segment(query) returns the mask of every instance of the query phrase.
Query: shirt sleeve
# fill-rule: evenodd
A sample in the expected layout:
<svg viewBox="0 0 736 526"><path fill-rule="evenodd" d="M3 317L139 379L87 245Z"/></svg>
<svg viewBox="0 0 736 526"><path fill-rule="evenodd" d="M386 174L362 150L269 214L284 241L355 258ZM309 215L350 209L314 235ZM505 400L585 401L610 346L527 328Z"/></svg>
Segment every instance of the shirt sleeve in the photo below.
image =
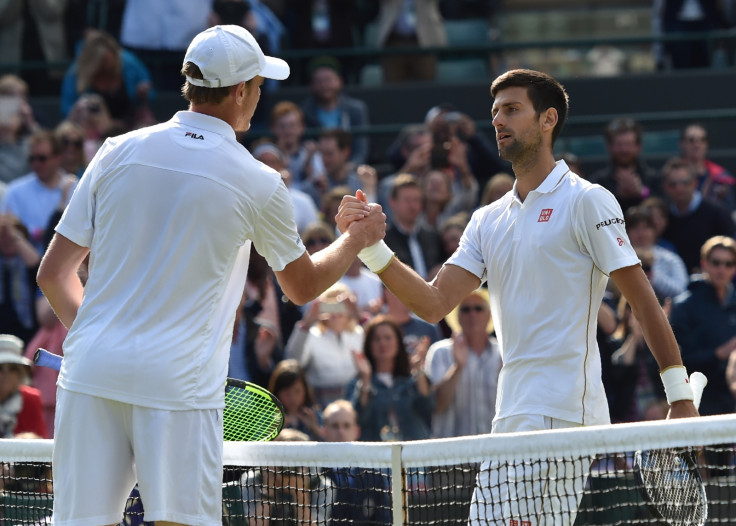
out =
<svg viewBox="0 0 736 526"><path fill-rule="evenodd" d="M288 264L297 259L305 252L305 248L298 234L296 225L293 205L288 190L282 182L277 187L266 204L260 211L257 226L254 231L252 240L257 250L267 261L274 271L282 271Z"/></svg>
<svg viewBox="0 0 736 526"><path fill-rule="evenodd" d="M574 210L573 224L582 249L591 257L598 268L607 275L618 269L638 264L639 261L626 233L622 210L615 198L609 191L597 185L593 185L582 194Z"/></svg>

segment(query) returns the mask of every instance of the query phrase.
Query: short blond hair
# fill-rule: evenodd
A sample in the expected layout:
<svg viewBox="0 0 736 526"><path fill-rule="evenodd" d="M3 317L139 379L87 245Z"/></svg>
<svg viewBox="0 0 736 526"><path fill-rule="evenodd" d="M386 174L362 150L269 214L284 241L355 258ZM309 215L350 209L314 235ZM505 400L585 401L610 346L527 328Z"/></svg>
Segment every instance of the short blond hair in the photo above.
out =
<svg viewBox="0 0 736 526"><path fill-rule="evenodd" d="M715 249L723 249L731 252L732 256L736 259L736 242L732 237L719 235L710 238L701 246L701 259L706 260Z"/></svg>

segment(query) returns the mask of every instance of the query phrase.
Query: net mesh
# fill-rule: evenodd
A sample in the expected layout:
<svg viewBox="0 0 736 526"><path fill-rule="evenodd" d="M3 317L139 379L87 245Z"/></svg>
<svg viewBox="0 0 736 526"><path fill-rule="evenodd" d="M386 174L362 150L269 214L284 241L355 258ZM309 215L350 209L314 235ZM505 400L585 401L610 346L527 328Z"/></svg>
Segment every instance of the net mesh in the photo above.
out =
<svg viewBox="0 0 736 526"><path fill-rule="evenodd" d="M378 443L225 443L222 494L222 524L234 526L312 524L330 525L351 524L376 525L396 524L433 525L471 524L502 524L506 526L664 524L647 505L635 467L637 451L691 449L701 477L708 506L707 524L736 524L736 477L734 473L734 445L736 441L736 415L680 421L617 425L555 431L414 442ZM53 502L51 475L51 442L38 440L0 440L0 516L3 525L45 523L50 516ZM120 521L129 525L143 524L143 504L134 489ZM698 524L684 520L673 524Z"/></svg>

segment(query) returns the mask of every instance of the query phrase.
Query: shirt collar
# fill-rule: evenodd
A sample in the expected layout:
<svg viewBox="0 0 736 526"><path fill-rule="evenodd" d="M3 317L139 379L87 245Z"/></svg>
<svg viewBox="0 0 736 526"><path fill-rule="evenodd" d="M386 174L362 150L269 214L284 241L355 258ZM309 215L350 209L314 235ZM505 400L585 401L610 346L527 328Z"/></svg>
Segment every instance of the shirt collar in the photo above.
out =
<svg viewBox="0 0 736 526"><path fill-rule="evenodd" d="M569 176L570 170L564 160L560 160L556 162L555 167L539 186L529 193L538 193L543 194L552 192L565 178ZM513 187L513 195L516 201L521 202L517 190L517 181L515 181Z"/></svg>
<svg viewBox="0 0 736 526"><path fill-rule="evenodd" d="M219 118L201 113L186 110L177 112L172 118L173 122L179 123L184 126L193 127L216 133L236 141L235 131L229 124Z"/></svg>

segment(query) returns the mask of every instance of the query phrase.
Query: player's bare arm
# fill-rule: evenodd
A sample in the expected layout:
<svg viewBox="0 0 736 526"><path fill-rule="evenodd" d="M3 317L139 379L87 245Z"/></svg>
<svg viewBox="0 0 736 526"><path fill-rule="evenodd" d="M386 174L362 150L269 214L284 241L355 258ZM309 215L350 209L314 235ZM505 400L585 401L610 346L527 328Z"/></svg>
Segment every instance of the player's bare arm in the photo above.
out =
<svg viewBox="0 0 736 526"><path fill-rule="evenodd" d="M646 341L659 366L661 372L672 366L682 366L682 361L678 345L668 320L655 295L648 279L639 265L634 265L619 269L611 273L611 277L631 306L633 312L640 324ZM689 417L699 416L691 400L681 400L671 404L670 413L670 418Z"/></svg>
<svg viewBox="0 0 736 526"><path fill-rule="evenodd" d="M386 225L385 218L379 207L371 209L371 212L360 221L354 221L346 228L345 233L329 246L311 256L306 252L300 257L275 274L284 292L294 303L304 304L314 299L342 276L353 262L359 251L367 246L373 245L384 238Z"/></svg>
<svg viewBox="0 0 736 526"><path fill-rule="evenodd" d="M53 238L41 262L37 276L37 282L52 308L65 327L69 328L75 319L83 298L83 287L78 275L77 271L89 252L89 248L78 245L67 238L57 233Z"/></svg>

